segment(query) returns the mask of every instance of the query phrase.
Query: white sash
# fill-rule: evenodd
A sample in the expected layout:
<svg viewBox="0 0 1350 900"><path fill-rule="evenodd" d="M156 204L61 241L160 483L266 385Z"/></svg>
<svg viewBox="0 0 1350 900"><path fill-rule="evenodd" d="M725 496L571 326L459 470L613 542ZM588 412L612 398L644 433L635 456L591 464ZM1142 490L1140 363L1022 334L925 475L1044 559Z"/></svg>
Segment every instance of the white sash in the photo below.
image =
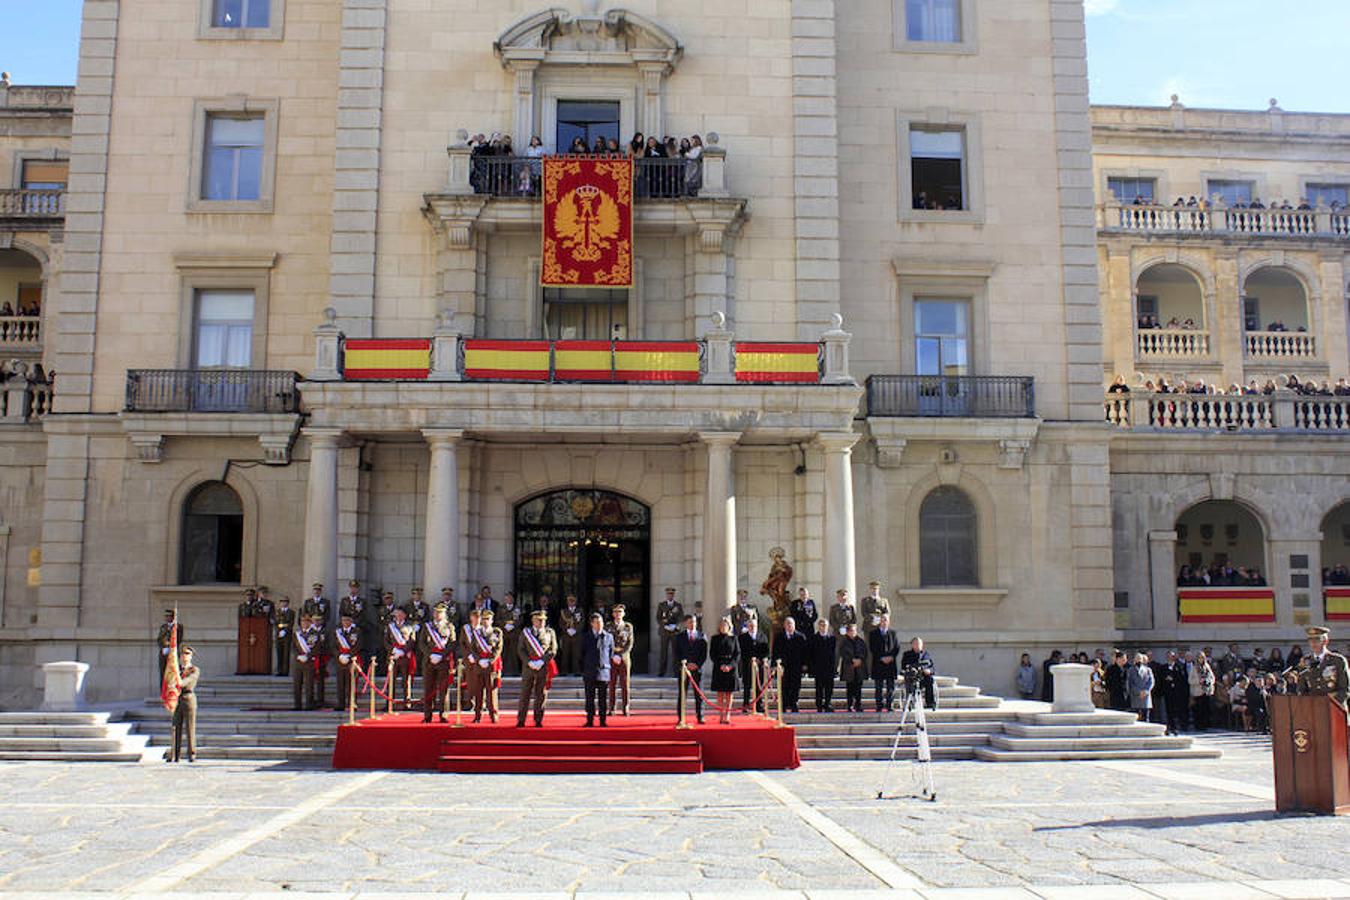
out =
<svg viewBox="0 0 1350 900"><path fill-rule="evenodd" d="M479 652L479 655L491 655L492 651L490 643L480 629L476 628L471 630L471 636Z"/></svg>
<svg viewBox="0 0 1350 900"><path fill-rule="evenodd" d="M406 645L406 639L397 623L391 622L389 626L390 631L397 649L404 649Z"/></svg>
<svg viewBox="0 0 1350 900"><path fill-rule="evenodd" d="M309 656L311 649L309 644L305 639L302 632L297 631L294 636L296 643L300 649L301 653L299 655Z"/></svg>
<svg viewBox="0 0 1350 900"><path fill-rule="evenodd" d="M444 651L446 644L446 638L440 634L434 626L428 625L427 627L432 640L435 646L438 651Z"/></svg>
<svg viewBox="0 0 1350 900"><path fill-rule="evenodd" d="M542 658L545 654L541 643L532 630L527 629L523 634L529 644L532 657L536 659Z"/></svg>
<svg viewBox="0 0 1350 900"><path fill-rule="evenodd" d="M345 634L340 630L335 634L343 652L349 655L352 651L351 646Z"/></svg>

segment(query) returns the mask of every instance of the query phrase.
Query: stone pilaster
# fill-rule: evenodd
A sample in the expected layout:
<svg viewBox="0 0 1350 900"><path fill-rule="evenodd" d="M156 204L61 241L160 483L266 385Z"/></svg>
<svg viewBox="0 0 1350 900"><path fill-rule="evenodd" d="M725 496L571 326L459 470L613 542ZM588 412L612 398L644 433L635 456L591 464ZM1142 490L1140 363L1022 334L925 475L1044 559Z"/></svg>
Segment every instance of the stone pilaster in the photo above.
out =
<svg viewBox="0 0 1350 900"><path fill-rule="evenodd" d="M1103 425L1077 428L1078 433L1067 436L1067 461L1070 484L1069 531L1072 597L1068 598L1074 624L1081 630L1106 634L1115 629L1114 609L1113 536L1112 525L1108 434ZM1097 394L1100 399L1101 388L1098 382Z"/></svg>
<svg viewBox="0 0 1350 900"><path fill-rule="evenodd" d="M1179 620L1177 590L1175 577L1176 565L1176 546L1177 534L1175 530L1157 530L1148 532L1148 549L1151 595L1151 615L1142 623L1136 620L1133 624L1137 627L1141 625L1167 633L1174 633Z"/></svg>
<svg viewBox="0 0 1350 900"><path fill-rule="evenodd" d="M833 601L835 591L841 588L847 589L853 597L859 596L856 581L856 552L851 452L860 435L846 432L834 433L823 433L817 436L816 443L824 455L823 585L821 593L822 603Z"/></svg>
<svg viewBox="0 0 1350 900"><path fill-rule="evenodd" d="M331 428L313 428L303 430L310 446L303 561L305 585L317 581L323 583L332 596L338 596L338 547L339 501L338 460L342 430Z"/></svg>
<svg viewBox="0 0 1350 900"><path fill-rule="evenodd" d="M1101 419L1103 360L1101 305L1097 267L1097 239L1093 183L1084 14L1083 0L1051 0L1052 55L1059 190L1067 392L1066 419L1090 421Z"/></svg>
<svg viewBox="0 0 1350 900"><path fill-rule="evenodd" d="M337 326L349 336L368 337L373 333L376 251L376 225L379 191L380 146L387 0L343 0L339 77L330 269L331 306L337 311Z"/></svg>
<svg viewBox="0 0 1350 900"><path fill-rule="evenodd" d="M794 191L797 340L814 341L830 324L840 305L839 194L838 164L835 1L831 0L792 0L792 52L794 147Z"/></svg>
<svg viewBox="0 0 1350 900"><path fill-rule="evenodd" d="M700 627L712 628L730 606L735 594L737 582L737 565L736 508L733 449L740 437L740 432L707 432L698 434L707 447L707 472L703 535L703 572L701 596L704 619Z"/></svg>
<svg viewBox="0 0 1350 900"><path fill-rule="evenodd" d="M459 447L464 433L458 430L429 429L422 431L430 448L430 462L426 516L423 586L429 596L439 597L441 588L447 586L455 588L457 598L462 593L458 584L460 548L460 512Z"/></svg>

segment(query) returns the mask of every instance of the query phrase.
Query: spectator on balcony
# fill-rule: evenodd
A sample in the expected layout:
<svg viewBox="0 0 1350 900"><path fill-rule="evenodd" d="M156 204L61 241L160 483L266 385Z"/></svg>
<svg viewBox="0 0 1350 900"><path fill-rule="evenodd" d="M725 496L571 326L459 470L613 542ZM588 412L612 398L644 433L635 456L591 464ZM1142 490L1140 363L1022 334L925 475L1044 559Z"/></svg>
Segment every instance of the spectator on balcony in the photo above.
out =
<svg viewBox="0 0 1350 900"><path fill-rule="evenodd" d="M664 146L655 135L647 138L645 146L641 155L645 158L664 158L666 155Z"/></svg>
<svg viewBox="0 0 1350 900"><path fill-rule="evenodd" d="M636 132L633 138L628 145L628 156L636 158L641 157L645 154L646 141L642 132Z"/></svg>
<svg viewBox="0 0 1350 900"><path fill-rule="evenodd" d="M603 156L607 154L607 145L603 136L597 135L593 143L591 150L592 155Z"/></svg>
<svg viewBox="0 0 1350 900"><path fill-rule="evenodd" d="M1196 379L1186 391L1186 393L1195 394L1204 394L1209 393L1205 383L1202 379Z"/></svg>
<svg viewBox="0 0 1350 900"><path fill-rule="evenodd" d="M1346 586L1350 585L1350 572L1344 564L1337 564L1337 565L1323 571L1323 585Z"/></svg>
<svg viewBox="0 0 1350 900"><path fill-rule="evenodd" d="M0 308L0 316L7 317L12 317L14 314L14 310L10 303L6 301Z"/></svg>
<svg viewBox="0 0 1350 900"><path fill-rule="evenodd" d="M609 138L606 144L606 151L607 155L614 158L618 158L625 155L616 138Z"/></svg>
<svg viewBox="0 0 1350 900"><path fill-rule="evenodd" d="M573 138L568 150L568 155L585 155L589 152L583 138L579 136Z"/></svg>
<svg viewBox="0 0 1350 900"><path fill-rule="evenodd" d="M1206 580L1188 565L1182 565L1179 570L1176 581L1177 587L1193 587L1204 586L1207 584Z"/></svg>
<svg viewBox="0 0 1350 900"><path fill-rule="evenodd" d="M1282 321L1277 319L1268 324L1266 330L1268 332L1286 332L1287 328Z"/></svg>
<svg viewBox="0 0 1350 900"><path fill-rule="evenodd" d="M1311 211L1313 208L1306 197L1301 199L1297 208L1300 211Z"/></svg>
<svg viewBox="0 0 1350 900"><path fill-rule="evenodd" d="M1136 206L1150 205L1150 201L1146 200L1142 194L1137 193L1132 203Z"/></svg>
<svg viewBox="0 0 1350 900"><path fill-rule="evenodd" d="M1259 197L1254 197L1247 208L1255 210L1263 210L1267 208L1262 202Z"/></svg>
<svg viewBox="0 0 1350 900"><path fill-rule="evenodd" d="M1273 647L1267 661L1267 671L1274 673L1281 673L1286 667L1282 651L1277 647Z"/></svg>
<svg viewBox="0 0 1350 900"><path fill-rule="evenodd" d="M1107 389L1107 394L1126 394L1130 393L1130 389L1126 383L1124 376L1118 374L1111 385Z"/></svg>
<svg viewBox="0 0 1350 900"><path fill-rule="evenodd" d="M665 156L668 158L677 158L681 156L679 143L674 137L666 136L664 143Z"/></svg>

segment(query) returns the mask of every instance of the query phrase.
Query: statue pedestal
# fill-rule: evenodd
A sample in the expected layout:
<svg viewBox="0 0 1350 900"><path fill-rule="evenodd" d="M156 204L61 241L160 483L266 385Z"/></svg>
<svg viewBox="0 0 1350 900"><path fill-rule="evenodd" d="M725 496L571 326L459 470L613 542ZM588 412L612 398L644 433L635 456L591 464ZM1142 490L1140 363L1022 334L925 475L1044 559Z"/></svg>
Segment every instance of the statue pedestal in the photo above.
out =
<svg viewBox="0 0 1350 900"><path fill-rule="evenodd" d="M57 661L42 665L44 676L44 698L40 708L44 711L61 712L77 711L84 708L85 687L84 682L86 675L91 668L89 664L75 661Z"/></svg>
<svg viewBox="0 0 1350 900"><path fill-rule="evenodd" d="M1050 667L1054 680L1053 713L1090 713L1096 710L1091 698L1091 666L1080 664L1060 664Z"/></svg>

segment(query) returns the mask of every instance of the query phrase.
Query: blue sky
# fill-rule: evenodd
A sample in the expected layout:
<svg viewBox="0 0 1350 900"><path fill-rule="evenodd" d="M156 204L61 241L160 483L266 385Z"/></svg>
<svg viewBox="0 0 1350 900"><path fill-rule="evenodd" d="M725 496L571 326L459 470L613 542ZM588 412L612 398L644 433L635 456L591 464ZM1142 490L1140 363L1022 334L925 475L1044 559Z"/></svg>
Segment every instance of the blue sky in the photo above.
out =
<svg viewBox="0 0 1350 900"><path fill-rule="evenodd" d="M1163 105L1174 92L1188 106L1264 109L1273 96L1284 109L1350 113L1350 0L1087 0L1092 102ZM0 0L0 70L10 71L18 84L53 84L74 83L81 0Z"/></svg>

